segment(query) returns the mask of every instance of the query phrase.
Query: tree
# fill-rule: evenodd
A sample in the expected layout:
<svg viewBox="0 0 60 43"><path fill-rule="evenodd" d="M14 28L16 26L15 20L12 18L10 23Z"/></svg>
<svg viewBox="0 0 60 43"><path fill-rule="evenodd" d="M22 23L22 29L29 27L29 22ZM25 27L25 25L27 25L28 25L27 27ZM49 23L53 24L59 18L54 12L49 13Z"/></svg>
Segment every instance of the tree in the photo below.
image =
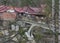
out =
<svg viewBox="0 0 60 43"><path fill-rule="evenodd" d="M2 0L1 4L2 3L4 5L8 5L8 0Z"/></svg>

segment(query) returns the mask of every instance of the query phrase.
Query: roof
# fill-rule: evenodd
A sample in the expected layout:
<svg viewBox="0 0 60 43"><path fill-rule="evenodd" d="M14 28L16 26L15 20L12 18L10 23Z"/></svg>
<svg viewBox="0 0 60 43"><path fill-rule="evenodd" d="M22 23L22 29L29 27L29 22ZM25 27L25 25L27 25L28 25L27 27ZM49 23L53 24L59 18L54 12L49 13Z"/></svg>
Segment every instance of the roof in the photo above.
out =
<svg viewBox="0 0 60 43"><path fill-rule="evenodd" d="M10 9L15 11L21 13L33 14L40 14L45 6L46 5L41 5L41 7L29 7L31 6L19 7L20 8L16 7L8 6L1 5L0 8L0 13L3 12L10 10Z"/></svg>
<svg viewBox="0 0 60 43"><path fill-rule="evenodd" d="M20 13L25 12L23 13L28 12L30 14L35 14L41 12L43 10L41 8L33 7L26 6L24 7L18 7L20 8L15 7L15 8L11 6L7 6L1 5L0 8L0 13L3 12L8 11L6 10L12 9Z"/></svg>
<svg viewBox="0 0 60 43"><path fill-rule="evenodd" d="M0 13L3 12L7 11L9 8L8 6L1 5L0 8Z"/></svg>
<svg viewBox="0 0 60 43"><path fill-rule="evenodd" d="M25 12L23 13L28 12L30 14L35 14L41 12L41 8L31 7L25 7L21 8L15 8L16 11L20 13Z"/></svg>
<svg viewBox="0 0 60 43"><path fill-rule="evenodd" d="M23 8L15 8L16 11L20 13L25 12L24 10L23 12Z"/></svg>

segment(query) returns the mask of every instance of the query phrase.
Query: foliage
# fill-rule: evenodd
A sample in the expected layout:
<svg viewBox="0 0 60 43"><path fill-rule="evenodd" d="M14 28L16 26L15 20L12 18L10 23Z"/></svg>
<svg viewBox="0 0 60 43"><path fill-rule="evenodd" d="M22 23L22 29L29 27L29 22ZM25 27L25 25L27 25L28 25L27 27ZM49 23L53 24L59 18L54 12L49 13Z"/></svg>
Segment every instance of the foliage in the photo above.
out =
<svg viewBox="0 0 60 43"><path fill-rule="evenodd" d="M27 40L27 38L25 34L25 29L24 31L22 27L20 27L19 31L18 31L22 38L26 40Z"/></svg>
<svg viewBox="0 0 60 43"><path fill-rule="evenodd" d="M24 35L25 32L22 27L20 27L19 32L20 35Z"/></svg>
<svg viewBox="0 0 60 43"><path fill-rule="evenodd" d="M4 1L6 0L1 0L2 2L1 3L5 5L5 4L13 6L21 7L26 6L38 7L40 7L40 4L45 2L41 1L43 0L8 0Z"/></svg>
<svg viewBox="0 0 60 43"><path fill-rule="evenodd" d="M52 0L45 0L46 4L45 2L46 6L45 9L45 13L48 18L51 18L52 12Z"/></svg>
<svg viewBox="0 0 60 43"><path fill-rule="evenodd" d="M49 29L49 31L48 29L45 33L48 35L53 35L53 31Z"/></svg>
<svg viewBox="0 0 60 43"><path fill-rule="evenodd" d="M34 36L35 40L39 40L43 38L43 35L40 33L35 33Z"/></svg>
<svg viewBox="0 0 60 43"><path fill-rule="evenodd" d="M3 0L1 3L4 5L7 5L8 3L8 1L7 0Z"/></svg>

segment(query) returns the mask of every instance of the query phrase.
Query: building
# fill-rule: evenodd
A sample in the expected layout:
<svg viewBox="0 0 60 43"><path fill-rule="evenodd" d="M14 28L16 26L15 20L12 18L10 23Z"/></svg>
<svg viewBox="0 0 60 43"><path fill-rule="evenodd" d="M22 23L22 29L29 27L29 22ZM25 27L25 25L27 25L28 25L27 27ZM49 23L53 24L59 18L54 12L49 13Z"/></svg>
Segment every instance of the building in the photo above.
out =
<svg viewBox="0 0 60 43"><path fill-rule="evenodd" d="M0 5L0 19L1 21L2 19L3 23L0 21L3 25L4 26L8 26L10 22L14 22L16 19L16 12L13 11L15 10L11 7L6 6L2 5L1 7ZM10 11L11 11L11 12L10 13Z"/></svg>

